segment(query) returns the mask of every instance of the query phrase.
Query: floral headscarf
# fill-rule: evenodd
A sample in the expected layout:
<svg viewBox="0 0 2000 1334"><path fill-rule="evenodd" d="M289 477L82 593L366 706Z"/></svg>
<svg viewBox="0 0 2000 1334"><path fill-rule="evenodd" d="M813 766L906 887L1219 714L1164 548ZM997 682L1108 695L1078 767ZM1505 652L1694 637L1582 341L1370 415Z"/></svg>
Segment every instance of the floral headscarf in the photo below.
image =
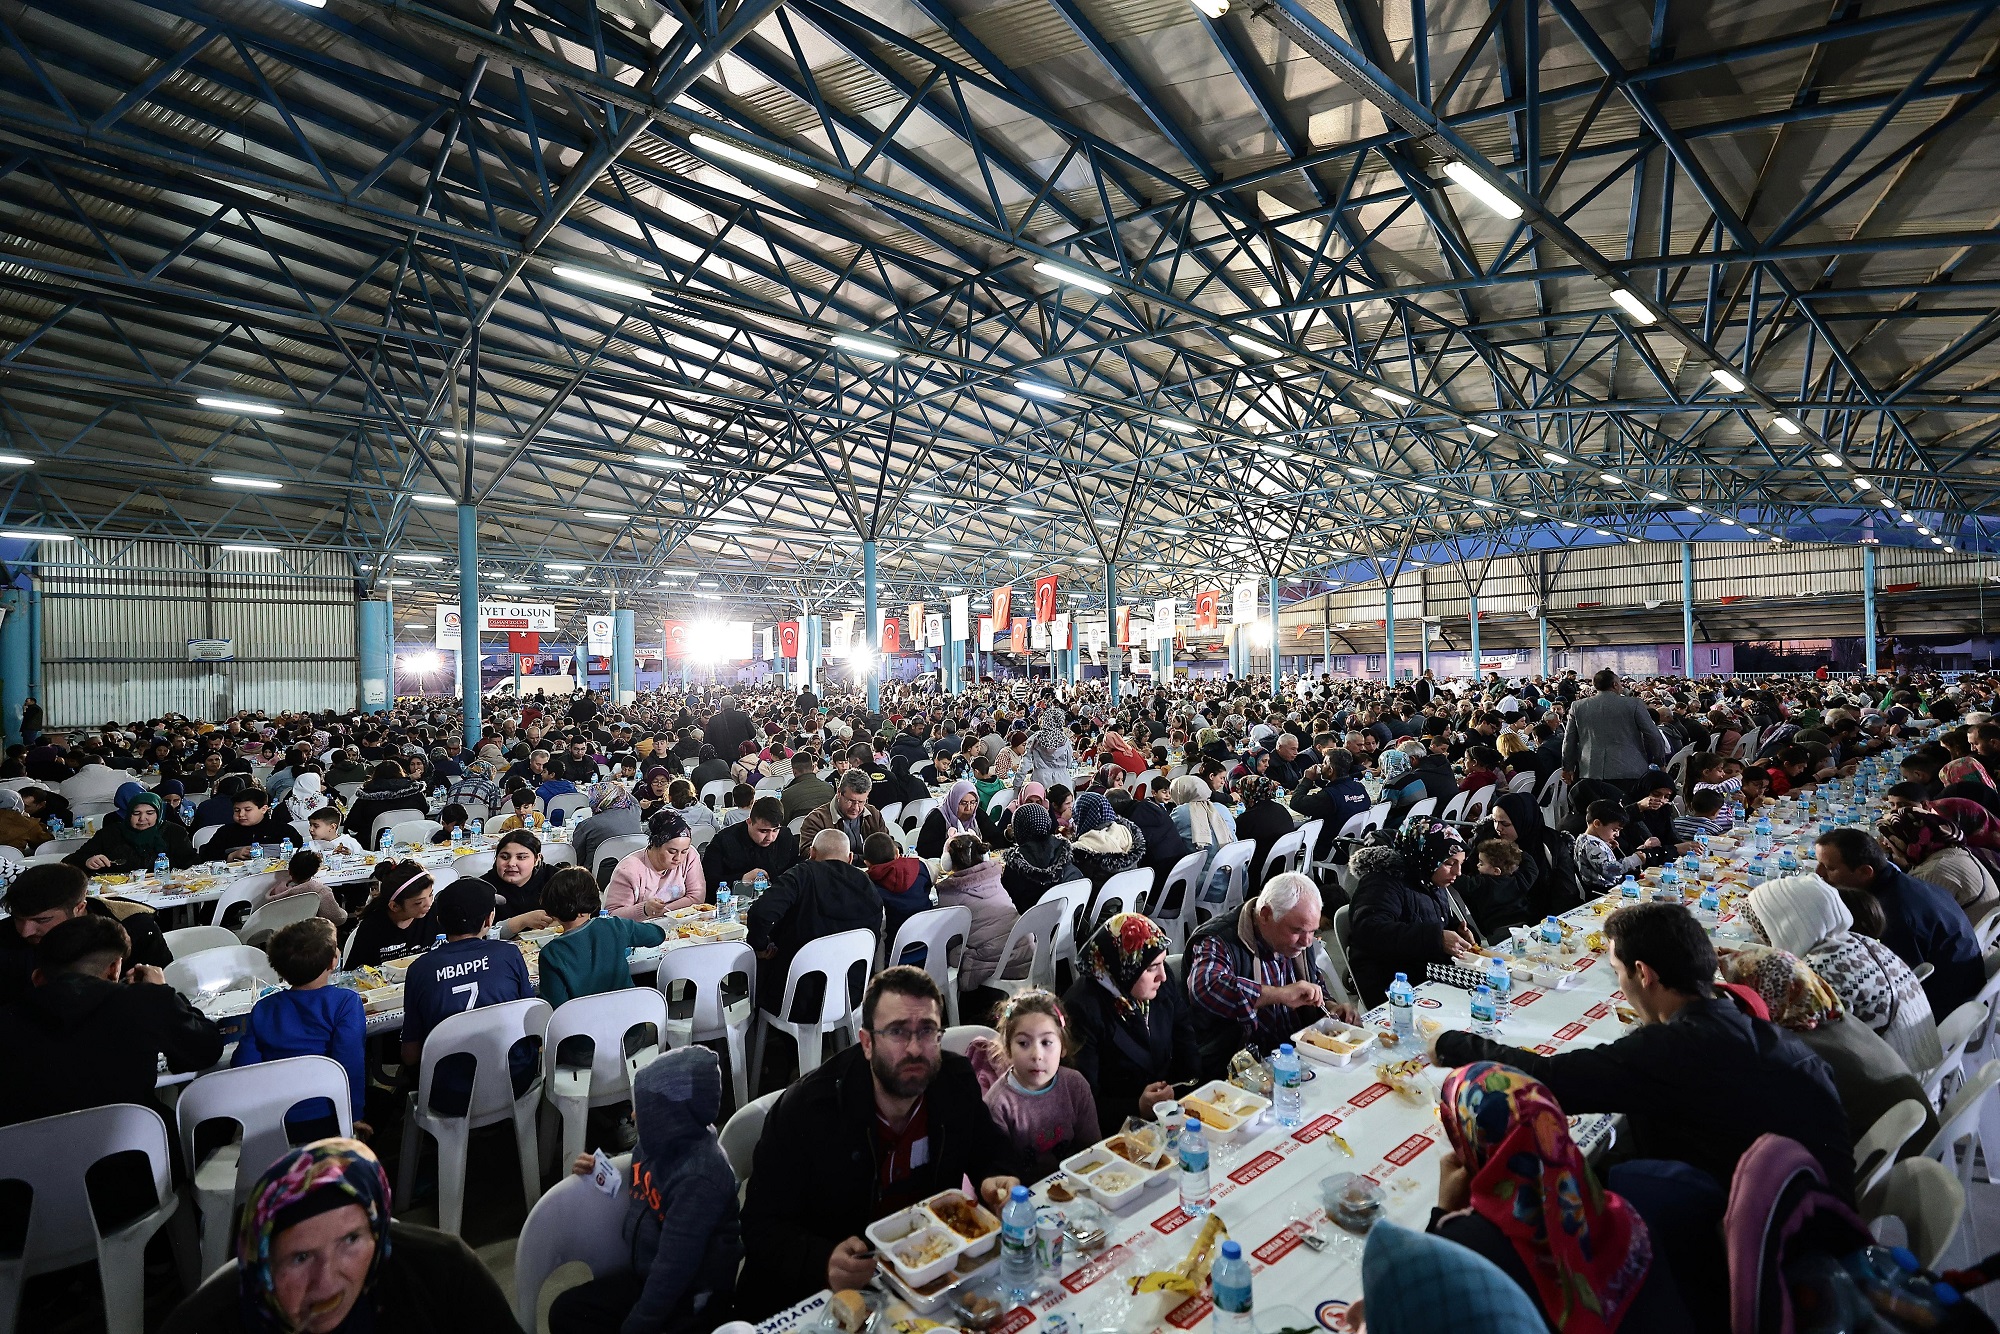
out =
<svg viewBox="0 0 2000 1334"><path fill-rule="evenodd" d="M1965 845L1965 836L1955 821L1934 811L1914 808L1890 812L1878 822L1878 834L1884 842L1894 844L1907 866L1914 867L1937 852Z"/></svg>
<svg viewBox="0 0 2000 1334"><path fill-rule="evenodd" d="M1561 1334L1599 1334L1617 1329L1644 1282L1652 1258L1649 1233L1624 1199L1601 1188L1570 1136L1567 1118L1552 1092L1540 1082L1511 1067L1483 1060L1455 1070L1445 1079L1440 1094L1440 1120L1454 1152L1471 1177L1471 1210L1502 1231L1530 1272L1543 1311Z"/></svg>
<svg viewBox="0 0 2000 1334"><path fill-rule="evenodd" d="M1399 748L1392 747L1380 753L1377 757L1377 762L1385 780L1392 781L1402 778L1409 771L1411 764L1410 756Z"/></svg>
<svg viewBox="0 0 2000 1334"><path fill-rule="evenodd" d="M1990 789L1995 787L1994 781L1984 766L1977 758L1967 756L1954 759L1941 768L1939 776L1942 783L1950 785L1966 781L1975 781Z"/></svg>
<svg viewBox="0 0 2000 1334"><path fill-rule="evenodd" d="M1456 853L1464 850L1463 839L1456 829L1437 820L1421 819L1408 821L1396 834L1393 846L1404 862L1413 883L1428 886L1438 867Z"/></svg>
<svg viewBox="0 0 2000 1334"><path fill-rule="evenodd" d="M1266 800L1275 799L1276 783L1267 777L1259 775L1251 775L1239 780L1235 786L1246 810Z"/></svg>
<svg viewBox="0 0 2000 1334"><path fill-rule="evenodd" d="M686 819L672 808L662 808L655 811L648 822L647 834L649 848L659 848L676 839L690 836L690 828Z"/></svg>
<svg viewBox="0 0 2000 1334"><path fill-rule="evenodd" d="M590 790L592 814L601 814L608 811L627 809L636 805L635 801L622 783L606 780L593 785Z"/></svg>
<svg viewBox="0 0 2000 1334"><path fill-rule="evenodd" d="M1726 981L1752 987L1764 1002L1771 1021L1793 1031L1809 1031L1841 1018L1843 1011L1838 997L1820 976L1796 956L1786 951L1759 946L1747 946L1724 958L1722 969Z"/></svg>
<svg viewBox="0 0 2000 1334"><path fill-rule="evenodd" d="M1149 918L1138 913L1119 913L1104 921L1085 942L1080 963L1114 994L1118 1015L1144 1020L1151 1001L1134 999L1129 993L1142 974L1168 951L1169 941L1162 929Z"/></svg>
<svg viewBox="0 0 2000 1334"><path fill-rule="evenodd" d="M277 1302L274 1277L270 1271L271 1252L279 1233L308 1218L354 1203L365 1209L377 1244L363 1287L363 1297L372 1288L390 1251L390 1191L385 1171L368 1147L353 1139L329 1138L292 1150L264 1172L252 1189L241 1215L237 1238L240 1319L244 1329L262 1334L278 1334L294 1329Z"/></svg>

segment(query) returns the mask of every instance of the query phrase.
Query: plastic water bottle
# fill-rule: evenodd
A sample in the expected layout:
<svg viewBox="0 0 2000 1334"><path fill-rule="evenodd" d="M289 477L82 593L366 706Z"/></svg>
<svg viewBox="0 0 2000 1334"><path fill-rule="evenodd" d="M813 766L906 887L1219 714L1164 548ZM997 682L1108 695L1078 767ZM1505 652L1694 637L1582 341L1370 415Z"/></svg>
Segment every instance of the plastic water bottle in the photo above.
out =
<svg viewBox="0 0 2000 1334"><path fill-rule="evenodd" d="M53 839L60 839L65 828L63 820L58 816L51 815L47 822L47 826Z"/></svg>
<svg viewBox="0 0 2000 1334"><path fill-rule="evenodd" d="M1681 902L1680 880L1679 871L1669 862L1663 867L1654 900L1661 902Z"/></svg>
<svg viewBox="0 0 2000 1334"><path fill-rule="evenodd" d="M1788 874L1798 871L1798 859L1792 846L1788 845L1780 851L1778 859L1778 868L1781 874Z"/></svg>
<svg viewBox="0 0 2000 1334"><path fill-rule="evenodd" d="M1273 1113L1279 1125L1288 1128L1294 1128L1302 1124L1302 1075L1299 1056L1291 1043L1282 1043L1273 1059Z"/></svg>
<svg viewBox="0 0 2000 1334"><path fill-rule="evenodd" d="M1628 873L1621 884L1620 889L1621 898L1628 903L1635 903L1641 900L1642 894L1641 887L1635 877Z"/></svg>
<svg viewBox="0 0 2000 1334"><path fill-rule="evenodd" d="M444 946L447 942L447 938L445 934L441 932L435 935L432 944L431 949L435 950Z"/></svg>
<svg viewBox="0 0 2000 1334"><path fill-rule="evenodd" d="M1495 1027L1505 1023L1509 1016L1513 979L1507 964L1501 959L1496 958L1489 961L1487 972L1487 985L1493 997Z"/></svg>
<svg viewBox="0 0 2000 1334"><path fill-rule="evenodd" d="M1772 822L1768 816L1760 816L1756 824L1754 833L1755 843L1755 849L1759 852L1770 852L1773 843L1772 832Z"/></svg>
<svg viewBox="0 0 2000 1334"><path fill-rule="evenodd" d="M384 828L378 839L378 851L387 852L392 849L393 842L390 830Z"/></svg>
<svg viewBox="0 0 2000 1334"><path fill-rule="evenodd" d="M1399 1038L1408 1038L1414 1034L1414 992L1405 973L1397 972L1388 991L1388 996L1394 1029Z"/></svg>
<svg viewBox="0 0 2000 1334"><path fill-rule="evenodd" d="M1770 878L1767 860L1763 853L1759 851L1750 861L1747 874L1750 885L1754 888L1762 884L1766 879Z"/></svg>
<svg viewBox="0 0 2000 1334"><path fill-rule="evenodd" d="M1210 1155L1202 1124L1197 1116L1186 1119L1180 1138L1180 1208L1192 1217L1206 1214L1212 1205L1209 1165Z"/></svg>
<svg viewBox="0 0 2000 1334"><path fill-rule="evenodd" d="M296 850L294 842L287 836L280 843L279 854L282 859L289 863Z"/></svg>
<svg viewBox="0 0 2000 1334"><path fill-rule="evenodd" d="M1699 858L1695 850L1691 850L1682 858L1681 867L1683 873L1690 876L1699 874Z"/></svg>
<svg viewBox="0 0 2000 1334"><path fill-rule="evenodd" d="M1541 925L1540 934L1543 944L1552 947L1560 947L1563 940L1562 924L1556 915L1547 915Z"/></svg>
<svg viewBox="0 0 2000 1334"><path fill-rule="evenodd" d="M471 821L470 828L470 832L474 839L483 835L483 819L475 818Z"/></svg>
<svg viewBox="0 0 2000 1334"><path fill-rule="evenodd" d="M169 876L171 869L171 864L166 852L160 852L154 860L153 869L156 875L164 880Z"/></svg>
<svg viewBox="0 0 2000 1334"><path fill-rule="evenodd" d="M250 846L249 854L251 862L259 862L263 860L263 846L260 841L254 841Z"/></svg>
<svg viewBox="0 0 2000 1334"><path fill-rule="evenodd" d="M1252 1271L1250 1263L1244 1258L1240 1243L1234 1240L1224 1240L1220 1256L1211 1270L1214 1334L1247 1334L1254 1329L1253 1318Z"/></svg>
<svg viewBox="0 0 2000 1334"><path fill-rule="evenodd" d="M450 845L455 850L462 846L464 839L464 826L454 826L450 833Z"/></svg>
<svg viewBox="0 0 2000 1334"><path fill-rule="evenodd" d="M1001 1278L1009 1297L1018 1299L1030 1295L1035 1288L1037 1276L1035 1241L1036 1218L1028 1187L1015 1185L1001 1213Z"/></svg>
<svg viewBox="0 0 2000 1334"><path fill-rule="evenodd" d="M1697 907L1699 915L1709 918L1717 918L1720 913L1720 900L1717 888L1711 884L1703 887L1699 897Z"/></svg>
<svg viewBox="0 0 2000 1334"><path fill-rule="evenodd" d="M718 885L715 902L716 910L716 919L719 925L737 922L737 907L727 881Z"/></svg>
<svg viewBox="0 0 2000 1334"><path fill-rule="evenodd" d="M1470 1001L1470 1012L1473 1031L1480 1036L1491 1038L1495 1035L1497 1025L1492 990L1488 984L1481 983L1472 990Z"/></svg>

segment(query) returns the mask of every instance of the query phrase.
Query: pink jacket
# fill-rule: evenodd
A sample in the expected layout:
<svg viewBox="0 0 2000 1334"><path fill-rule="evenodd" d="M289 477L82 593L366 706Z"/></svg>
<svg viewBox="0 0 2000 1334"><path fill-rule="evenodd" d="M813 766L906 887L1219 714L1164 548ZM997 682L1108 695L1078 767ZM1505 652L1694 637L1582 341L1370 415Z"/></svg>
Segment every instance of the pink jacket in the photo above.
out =
<svg viewBox="0 0 2000 1334"><path fill-rule="evenodd" d="M605 908L613 915L635 920L646 920L642 904L647 899L661 900L667 910L697 905L706 901L706 887L698 851L690 851L684 861L663 873L654 870L647 860L647 853L643 850L626 855L617 863L608 885L604 900Z"/></svg>

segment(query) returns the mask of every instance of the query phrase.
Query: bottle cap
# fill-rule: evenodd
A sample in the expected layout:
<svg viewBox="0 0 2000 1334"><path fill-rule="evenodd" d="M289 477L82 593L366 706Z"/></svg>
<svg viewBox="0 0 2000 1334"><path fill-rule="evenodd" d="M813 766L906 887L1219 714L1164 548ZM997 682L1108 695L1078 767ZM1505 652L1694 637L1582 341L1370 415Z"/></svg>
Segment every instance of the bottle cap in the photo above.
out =
<svg viewBox="0 0 2000 1334"><path fill-rule="evenodd" d="M1394 980L1398 982L1407 982L1407 977L1406 973L1398 971L1395 975Z"/></svg>
<svg viewBox="0 0 2000 1334"><path fill-rule="evenodd" d="M1021 1185L1015 1185L1010 1192L1010 1202L1024 1202L1030 1198L1030 1192L1027 1186Z"/></svg>
<svg viewBox="0 0 2000 1334"><path fill-rule="evenodd" d="M1280 1055L1289 1057L1295 1054L1294 1047L1290 1042L1280 1043L1278 1051Z"/></svg>
<svg viewBox="0 0 2000 1334"><path fill-rule="evenodd" d="M1242 1252L1240 1244L1234 1240L1225 1240L1222 1245L1222 1257L1227 1260L1237 1260L1241 1258Z"/></svg>

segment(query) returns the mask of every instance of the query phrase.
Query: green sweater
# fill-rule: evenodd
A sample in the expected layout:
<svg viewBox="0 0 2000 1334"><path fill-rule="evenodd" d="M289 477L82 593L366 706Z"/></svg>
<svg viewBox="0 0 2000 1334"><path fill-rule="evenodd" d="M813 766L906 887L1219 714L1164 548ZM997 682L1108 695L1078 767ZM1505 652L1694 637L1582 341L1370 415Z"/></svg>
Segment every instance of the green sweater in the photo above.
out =
<svg viewBox="0 0 2000 1334"><path fill-rule="evenodd" d="M572 998L629 988L632 984L627 958L628 949L662 944L666 935L659 925L610 916L599 916L575 931L568 932L548 942L539 952L538 994L556 1008Z"/></svg>

